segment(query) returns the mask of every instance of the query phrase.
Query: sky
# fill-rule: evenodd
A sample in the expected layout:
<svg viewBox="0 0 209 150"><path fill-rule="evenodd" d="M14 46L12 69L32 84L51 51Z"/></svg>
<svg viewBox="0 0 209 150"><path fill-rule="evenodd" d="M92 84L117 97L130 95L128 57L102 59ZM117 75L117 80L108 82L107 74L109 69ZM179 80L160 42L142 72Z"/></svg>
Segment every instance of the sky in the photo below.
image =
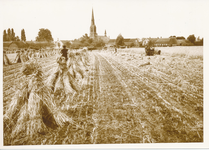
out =
<svg viewBox="0 0 209 150"><path fill-rule="evenodd" d="M115 39L120 33L125 38L169 37L173 35L178 36L182 36L187 37L193 33L196 37L200 36L200 38L204 37L208 19L209 17L209 2L206 0L0 0L0 5L1 29L3 35L3 30L10 28L14 29L16 36L21 37L21 30L24 29L26 34L26 41L35 40L40 28L50 29L54 40L71 40L76 39L82 36L86 33L89 35L91 22L92 8L94 12L95 23L98 35L104 35L105 29L108 35L111 39Z"/></svg>

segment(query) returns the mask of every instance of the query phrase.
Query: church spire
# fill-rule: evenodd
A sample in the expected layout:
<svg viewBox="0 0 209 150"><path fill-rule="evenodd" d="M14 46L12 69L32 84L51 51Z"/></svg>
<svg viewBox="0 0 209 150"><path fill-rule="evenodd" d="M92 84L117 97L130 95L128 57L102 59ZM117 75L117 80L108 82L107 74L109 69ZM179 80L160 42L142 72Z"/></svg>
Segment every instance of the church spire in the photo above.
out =
<svg viewBox="0 0 209 150"><path fill-rule="evenodd" d="M94 17L93 8L92 9L92 16L90 30L90 36L91 38L95 38L97 35L96 30L96 26L94 21Z"/></svg>
<svg viewBox="0 0 209 150"><path fill-rule="evenodd" d="M94 22L94 18L93 7L92 10L92 14L91 25L95 25Z"/></svg>

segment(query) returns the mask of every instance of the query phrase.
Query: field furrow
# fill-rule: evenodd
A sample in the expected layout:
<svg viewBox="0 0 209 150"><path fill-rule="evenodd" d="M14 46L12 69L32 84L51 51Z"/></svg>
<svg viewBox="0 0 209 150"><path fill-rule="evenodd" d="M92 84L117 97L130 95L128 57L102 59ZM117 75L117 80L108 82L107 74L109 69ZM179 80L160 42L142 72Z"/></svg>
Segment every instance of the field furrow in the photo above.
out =
<svg viewBox="0 0 209 150"><path fill-rule="evenodd" d="M162 82L161 77L163 77L164 76L150 75L150 73L151 67L146 70L143 70L138 67L136 67L128 62L129 63L122 61L124 62L119 62L125 66L129 65L128 69L136 75L141 77L145 81L147 85L151 85L156 92L157 90L157 93L160 93L164 95L165 97L165 99L173 100L174 103L182 103L182 106L186 105L188 109L188 107L194 110L194 111L200 107L198 106L202 106L203 101L202 100L202 95L201 97L197 94L196 96L196 93L192 93L192 94L187 91L180 89L172 84L168 82ZM164 93L170 93L169 95L165 95ZM194 103L193 99L197 99L196 100ZM160 91L164 91L163 93ZM117 61L114 62L118 63ZM124 68L120 69L123 70L123 69ZM199 112L196 113L199 114ZM134 69L132 70L129 69ZM165 92L166 91L168 92Z"/></svg>
<svg viewBox="0 0 209 150"><path fill-rule="evenodd" d="M185 107L178 105L178 103L174 101L170 104L170 97L165 97L160 91L156 90L158 88L153 85L149 83L151 82L146 82L145 83L143 78L137 82L135 82L135 84L129 86L135 87L138 86L137 90L138 90L143 87L143 92L142 90L145 100L146 98L151 99L150 103L146 103L146 106L153 103L157 103L157 110L159 111L158 109L163 110L164 110L164 115L166 114L172 114L175 112L176 115L181 117L179 119L180 122L181 118L190 118L190 119L186 121L189 127L192 123L193 125L193 126L197 126L198 123L202 123L202 116L197 115L191 115L191 112L194 112L194 110L188 109L184 113L181 111L185 109ZM117 67L120 66L119 69L120 70L126 75L130 74L129 77L131 77L131 69L126 69L131 67L129 66L126 64L127 68L123 65L119 65L121 64L115 62ZM158 122L158 124L160 123L159 120L163 121L161 120L168 119L164 117L166 116L161 116L162 117L160 120L159 115L160 117L159 113L155 118L151 118L154 119L150 122ZM197 125L194 125L194 121L193 122L194 117L197 122L195 124ZM141 99L138 94L134 95L139 98L137 99ZM132 93L137 93L137 91L132 90ZM172 93L172 91L166 91L166 93ZM143 83L144 81L144 86L140 84ZM154 108L154 113L156 113L156 111ZM155 109L155 106L151 106L152 108L154 107ZM110 56L108 58L110 61ZM193 135L196 136L197 134ZM137 77L139 77L138 74ZM148 107L149 109L151 108L149 107ZM180 135L175 135L178 136ZM157 117L157 121L156 119Z"/></svg>
<svg viewBox="0 0 209 150"><path fill-rule="evenodd" d="M168 51L162 52L162 55L148 56L144 56L144 48L131 50L127 49L122 49L117 52L95 50L87 53L88 62L83 69L84 76L76 71L73 79L79 91L67 95L61 90L57 93L52 94L57 109L63 112L72 120L59 127L49 127L47 131L44 135L38 133L33 137L27 137L25 133L22 133L13 139L9 139L10 132L4 134L5 145L16 145L27 144L31 145L80 144L110 144L133 143L176 143L203 142L203 60L201 56L191 56ZM24 80L20 70L22 64L18 63L3 67L3 115L7 109L17 88ZM41 66L44 74L43 80L46 80L57 68L56 55L37 59Z"/></svg>

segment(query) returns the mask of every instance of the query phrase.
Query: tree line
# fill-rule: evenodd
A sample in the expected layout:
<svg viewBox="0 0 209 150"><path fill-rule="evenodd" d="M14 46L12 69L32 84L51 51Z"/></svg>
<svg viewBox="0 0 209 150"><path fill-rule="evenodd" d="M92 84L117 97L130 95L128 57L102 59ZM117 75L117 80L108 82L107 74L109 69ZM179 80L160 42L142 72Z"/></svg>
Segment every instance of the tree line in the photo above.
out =
<svg viewBox="0 0 209 150"><path fill-rule="evenodd" d="M66 46L74 49L82 47L101 47L105 46L105 44L103 40L99 38L97 38L93 39L88 36L88 34L86 34L84 35L78 39L75 39L71 42L73 43L68 42L64 43ZM25 31L23 28L21 31L21 38L20 40L19 36L15 36L15 33L13 28L9 28L6 30L4 30L3 35L3 41L24 41L25 43L26 39ZM36 37L36 41L41 42L52 42L53 40L52 35L50 30L48 29L41 28L40 30L39 28L38 36ZM197 43L201 45L202 44L203 46L203 37L202 39L198 38L200 37L196 38L193 33L192 35L187 36L187 40L185 37L181 36L178 37L174 36L170 36L169 38L173 40L174 39L183 39L189 41L195 45L197 45ZM116 39L115 45L118 47L119 46L124 46L124 39L122 35L120 33Z"/></svg>
<svg viewBox="0 0 209 150"><path fill-rule="evenodd" d="M201 40L198 36L197 39L194 34L190 35L186 38L188 39L184 38L186 37L180 36L179 37L173 36L168 37L170 38L170 42L174 44L175 42L175 44L177 43L176 40L186 40L190 42L195 45L203 45L203 37ZM116 39L116 42L115 43L117 47L122 46L123 46L125 45L124 41L124 37L120 34L119 34ZM154 41L150 40L149 43L149 45L153 45L152 46L155 44Z"/></svg>
<svg viewBox="0 0 209 150"><path fill-rule="evenodd" d="M9 27L7 30L4 30L3 35L3 39L4 43L6 41L26 41L25 31L23 28L21 31L21 38L20 40L19 36L15 36L15 33L13 28L10 29Z"/></svg>
<svg viewBox="0 0 209 150"><path fill-rule="evenodd" d="M25 42L26 40L25 30L23 28L21 31L21 38L20 40L19 36L15 36L15 33L13 28L10 29L9 27L8 29L3 31L3 42L10 41L21 41ZM36 37L36 41L41 42L43 41L48 42L52 42L53 40L51 33L52 32L48 29L41 28L40 30L39 28L38 36Z"/></svg>
<svg viewBox="0 0 209 150"><path fill-rule="evenodd" d="M98 47L103 47L105 44L103 40L99 38L97 38L93 39L89 37L87 33L85 34L81 37L79 39L75 39L71 42L73 43L67 42L65 44L66 46L72 48L72 49L76 49L82 47L87 47L91 48Z"/></svg>

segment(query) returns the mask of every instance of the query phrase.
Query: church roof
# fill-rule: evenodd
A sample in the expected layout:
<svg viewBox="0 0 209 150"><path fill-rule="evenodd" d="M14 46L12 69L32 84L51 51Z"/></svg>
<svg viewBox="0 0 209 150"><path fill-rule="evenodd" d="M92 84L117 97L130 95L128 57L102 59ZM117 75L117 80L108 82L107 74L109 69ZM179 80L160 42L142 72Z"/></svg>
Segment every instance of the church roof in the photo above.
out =
<svg viewBox="0 0 209 150"><path fill-rule="evenodd" d="M110 39L108 38L110 37L104 36L99 35L96 37L102 39L104 43L108 43Z"/></svg>
<svg viewBox="0 0 209 150"><path fill-rule="evenodd" d="M109 42L108 40L107 45L115 45L116 39L109 39Z"/></svg>

